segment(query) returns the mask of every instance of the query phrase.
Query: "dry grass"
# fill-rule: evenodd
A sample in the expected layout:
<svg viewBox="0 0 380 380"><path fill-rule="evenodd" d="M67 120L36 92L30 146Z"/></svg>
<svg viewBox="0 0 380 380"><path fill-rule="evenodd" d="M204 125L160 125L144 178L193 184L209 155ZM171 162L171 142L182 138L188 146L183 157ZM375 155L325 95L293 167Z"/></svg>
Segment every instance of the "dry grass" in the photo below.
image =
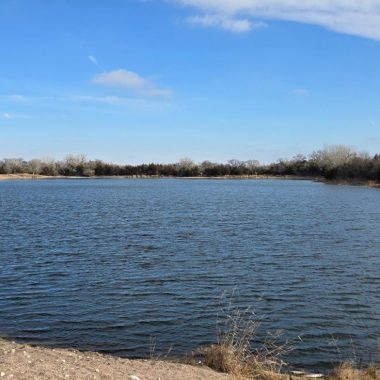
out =
<svg viewBox="0 0 380 380"><path fill-rule="evenodd" d="M279 338L280 334L268 335L266 340L260 344L258 349L251 344L255 341L257 331L260 325L260 321L250 308L243 311L231 308L231 303L228 304L227 310L223 312L224 316L221 322L218 318L218 343L210 346L203 349L204 359L204 364L217 371L227 373L238 379L243 379L247 378L261 380L270 380L289 379L280 373L284 363L281 358L291 348L287 343L279 345Z"/></svg>
<svg viewBox="0 0 380 380"><path fill-rule="evenodd" d="M353 365L349 363L345 363L336 369L328 378L328 380L380 380L380 371L376 366L372 365L366 369L362 370L356 369Z"/></svg>
<svg viewBox="0 0 380 380"><path fill-rule="evenodd" d="M277 372L274 372L268 368L266 364L260 361L256 358L254 356L242 358L238 352L231 350L224 346L218 345L213 345L206 348L205 365L219 372L227 373L233 376L234 379L243 379L272 380L288 379L286 377Z"/></svg>

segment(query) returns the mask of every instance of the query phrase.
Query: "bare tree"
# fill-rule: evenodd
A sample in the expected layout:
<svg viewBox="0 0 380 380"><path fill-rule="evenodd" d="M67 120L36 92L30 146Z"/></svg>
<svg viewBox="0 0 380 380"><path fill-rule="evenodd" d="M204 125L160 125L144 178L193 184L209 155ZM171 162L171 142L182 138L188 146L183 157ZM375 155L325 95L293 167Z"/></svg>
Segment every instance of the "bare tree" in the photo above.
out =
<svg viewBox="0 0 380 380"><path fill-rule="evenodd" d="M244 162L245 167L249 170L250 174L254 174L257 175L257 170L260 165L259 161L251 159Z"/></svg>
<svg viewBox="0 0 380 380"><path fill-rule="evenodd" d="M42 161L39 159L32 159L29 163L29 165L33 175L37 175L40 174L42 166Z"/></svg>
<svg viewBox="0 0 380 380"><path fill-rule="evenodd" d="M73 155L75 154L70 154L65 157L64 162L64 170L67 174L72 175L82 175L85 167L86 160L86 156L83 154Z"/></svg>
<svg viewBox="0 0 380 380"><path fill-rule="evenodd" d="M343 145L335 145L331 146L327 146L322 150L315 152L310 155L310 160L316 163L319 167L323 167L328 169L332 169L344 164L348 163L357 157L357 153L351 148L347 146Z"/></svg>
<svg viewBox="0 0 380 380"><path fill-rule="evenodd" d="M189 158L188 157L184 157L179 160L178 165L181 169L186 169L184 170L192 169L195 165L195 163Z"/></svg>
<svg viewBox="0 0 380 380"><path fill-rule="evenodd" d="M244 162L236 159L230 159L228 162L228 163L231 167L238 168L244 165Z"/></svg>
<svg viewBox="0 0 380 380"><path fill-rule="evenodd" d="M23 160L20 158L12 158L8 159L4 159L4 170L6 173L7 174L12 174L19 173L23 172Z"/></svg>

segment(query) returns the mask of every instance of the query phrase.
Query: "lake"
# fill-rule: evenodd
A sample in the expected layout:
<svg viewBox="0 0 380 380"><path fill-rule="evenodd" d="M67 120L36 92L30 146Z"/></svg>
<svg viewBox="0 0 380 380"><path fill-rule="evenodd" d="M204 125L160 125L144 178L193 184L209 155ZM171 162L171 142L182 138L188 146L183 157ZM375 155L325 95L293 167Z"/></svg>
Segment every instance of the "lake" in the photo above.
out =
<svg viewBox="0 0 380 380"><path fill-rule="evenodd" d="M199 346L216 342L216 322L227 299L240 308L252 307L263 321L256 340L261 341L267 331L283 330L282 339L301 339L288 359L295 366L323 370L344 359L373 360L379 357L380 329L380 190L361 187L328 185L309 181L269 180L185 180L173 179L139 180L70 179L31 181L1 181L0 186L0 335L25 342L100 351L131 357L149 356L153 348L157 354L172 349L171 354L181 355Z"/></svg>

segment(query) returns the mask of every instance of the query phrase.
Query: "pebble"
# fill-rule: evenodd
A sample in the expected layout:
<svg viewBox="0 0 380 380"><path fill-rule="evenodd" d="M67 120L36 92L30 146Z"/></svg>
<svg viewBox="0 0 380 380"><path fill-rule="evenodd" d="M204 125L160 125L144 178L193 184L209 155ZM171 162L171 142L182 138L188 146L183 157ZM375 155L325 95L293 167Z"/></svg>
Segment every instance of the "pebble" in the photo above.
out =
<svg viewBox="0 0 380 380"><path fill-rule="evenodd" d="M136 375L131 375L129 380L140 380L139 377L135 376Z"/></svg>
<svg viewBox="0 0 380 380"><path fill-rule="evenodd" d="M0 374L1 377L4 377L5 375L4 371L3 373L2 371Z"/></svg>

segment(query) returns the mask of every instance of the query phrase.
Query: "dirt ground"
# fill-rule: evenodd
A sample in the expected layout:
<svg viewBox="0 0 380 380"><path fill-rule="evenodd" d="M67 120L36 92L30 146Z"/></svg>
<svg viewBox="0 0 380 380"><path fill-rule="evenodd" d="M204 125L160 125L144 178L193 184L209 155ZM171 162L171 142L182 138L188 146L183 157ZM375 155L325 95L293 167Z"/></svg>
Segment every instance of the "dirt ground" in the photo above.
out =
<svg viewBox="0 0 380 380"><path fill-rule="evenodd" d="M134 376L141 380L211 380L226 380L231 378L226 375L215 372L206 367L181 364L152 360L132 360L89 352L84 352L68 349L53 349L20 344L0 339L0 380L11 379L36 379L41 380L52 379L56 380L65 379L85 380L90 379L137 380Z"/></svg>

